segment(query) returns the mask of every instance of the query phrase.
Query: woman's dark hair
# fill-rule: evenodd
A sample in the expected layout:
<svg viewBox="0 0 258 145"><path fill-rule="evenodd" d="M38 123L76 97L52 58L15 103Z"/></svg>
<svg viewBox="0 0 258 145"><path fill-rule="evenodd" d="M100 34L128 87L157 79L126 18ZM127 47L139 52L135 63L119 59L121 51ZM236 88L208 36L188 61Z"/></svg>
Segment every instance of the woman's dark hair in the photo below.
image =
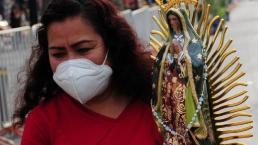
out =
<svg viewBox="0 0 258 145"><path fill-rule="evenodd" d="M170 15L177 16L175 17L179 20L181 27L181 31L183 31L182 24L181 20L179 16L176 12L170 10L166 15L166 19L168 23L169 29L172 34L174 34L174 31L170 23L169 22L169 17Z"/></svg>
<svg viewBox="0 0 258 145"><path fill-rule="evenodd" d="M132 97L136 99L140 98L146 102L150 101L151 89L151 77L149 59L140 52L142 48L135 34L124 18L122 18L114 7L109 1L101 0L53 0L49 5L41 19L42 26L39 28L38 37L39 45L34 50L29 60L29 64L27 68L27 79L22 91L18 96L18 102L16 111L14 115L14 119L18 119L18 125L22 125L28 112L36 106L42 101L47 101L54 97L60 89L53 80L53 73L50 67L48 55L48 45L47 32L50 25L54 22L63 21L68 18L72 17L79 16L91 23L94 28L102 37L106 48L109 49L109 59L111 62L113 71L112 80L112 84L120 94Z"/></svg>

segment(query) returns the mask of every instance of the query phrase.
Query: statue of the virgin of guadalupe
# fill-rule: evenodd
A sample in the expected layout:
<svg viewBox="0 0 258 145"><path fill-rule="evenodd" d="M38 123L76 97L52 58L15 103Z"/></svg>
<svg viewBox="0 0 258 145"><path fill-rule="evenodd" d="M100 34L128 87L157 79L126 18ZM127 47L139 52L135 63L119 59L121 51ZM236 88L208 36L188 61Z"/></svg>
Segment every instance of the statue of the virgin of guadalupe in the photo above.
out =
<svg viewBox="0 0 258 145"><path fill-rule="evenodd" d="M207 35L197 32L189 18L189 12L182 8L178 7L171 7L164 11L161 20L157 23L160 25L162 32L153 31L153 34L158 34L164 39L163 44L160 43L151 36L151 44L157 51L157 56L153 57L155 61L153 69L153 91L152 102L153 114L164 138L164 145L216 145L231 139L249 137L253 135L249 134L222 138L221 135L232 133L236 133L247 130L253 127L249 126L238 130L221 131L220 129L225 127L249 124L253 121L250 120L224 124L220 124L221 122L230 120L235 117L234 115L227 118L223 118L226 115L230 115L244 109L236 109L226 112L222 110L230 107L223 104L230 100L233 100L237 95L226 98L224 95L231 89L225 88L220 88L220 91L224 91L221 95L217 95L219 91L215 88L224 83L223 82L217 83L215 87L213 84L214 78L211 74L216 76L216 72L209 73L213 66L222 67L215 64L206 64L214 58L207 57L211 51L206 51L212 45L203 37ZM220 51L220 48L212 54L220 52L221 56L217 56L218 60L225 59L225 49ZM234 107L245 102L246 98L241 101L230 105L232 107ZM227 80L234 76L235 72L231 72ZM234 83L234 78L226 84ZM217 119L217 117L222 117L221 119ZM208 31L211 27L207 27ZM204 27L202 31L206 31ZM238 96L241 96L241 92Z"/></svg>
<svg viewBox="0 0 258 145"><path fill-rule="evenodd" d="M198 144L200 142L204 142L208 145L212 143L214 139L212 130L205 121L203 114L209 113L199 107L204 101L207 95L205 83L205 76L203 52L203 47L199 37L190 24L188 18L184 16L184 11L177 10L172 8L166 13L166 18L169 28L170 36L167 41L161 49L161 50L157 57L159 59L155 65L160 65L161 60L165 62L161 69L163 69L161 94L163 95L162 102L167 105L162 105L161 107L163 114L164 122L172 128L179 135L175 135L168 138L168 142L173 142L174 145L194 144ZM158 69L154 74L159 73Z"/></svg>

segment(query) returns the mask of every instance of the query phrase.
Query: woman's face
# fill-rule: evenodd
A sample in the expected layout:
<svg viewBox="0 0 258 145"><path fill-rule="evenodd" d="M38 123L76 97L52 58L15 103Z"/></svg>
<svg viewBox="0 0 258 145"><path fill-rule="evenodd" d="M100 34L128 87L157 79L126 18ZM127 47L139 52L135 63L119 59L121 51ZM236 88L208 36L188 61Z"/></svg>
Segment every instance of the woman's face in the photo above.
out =
<svg viewBox="0 0 258 145"><path fill-rule="evenodd" d="M174 15L170 14L168 17L169 24L170 24L172 28L176 28L180 27L180 22L178 18Z"/></svg>
<svg viewBox="0 0 258 145"><path fill-rule="evenodd" d="M63 62L72 59L85 58L90 60L96 64L102 64L105 58L107 50L106 49L102 37L96 32L91 24L79 16L68 18L63 21L50 24L47 35L48 39L49 59L52 71L55 72L58 65Z"/></svg>

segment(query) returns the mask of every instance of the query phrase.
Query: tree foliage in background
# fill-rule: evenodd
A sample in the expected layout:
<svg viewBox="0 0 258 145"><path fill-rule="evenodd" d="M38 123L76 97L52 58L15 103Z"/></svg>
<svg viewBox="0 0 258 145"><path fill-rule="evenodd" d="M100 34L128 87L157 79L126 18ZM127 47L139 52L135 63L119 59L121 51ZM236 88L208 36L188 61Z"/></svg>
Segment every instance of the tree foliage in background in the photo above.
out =
<svg viewBox="0 0 258 145"><path fill-rule="evenodd" d="M205 0L212 5L212 11L214 15L220 15L218 16L223 17L228 13L229 9L228 11L228 5L233 1L231 0Z"/></svg>

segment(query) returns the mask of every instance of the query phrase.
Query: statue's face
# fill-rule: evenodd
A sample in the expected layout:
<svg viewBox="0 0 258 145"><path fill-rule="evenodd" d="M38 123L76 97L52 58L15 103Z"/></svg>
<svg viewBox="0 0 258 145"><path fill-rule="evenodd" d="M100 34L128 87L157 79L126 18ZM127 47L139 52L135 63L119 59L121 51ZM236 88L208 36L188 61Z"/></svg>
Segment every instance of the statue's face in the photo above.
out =
<svg viewBox="0 0 258 145"><path fill-rule="evenodd" d="M181 28L180 24L180 20L174 15L170 14L168 17L168 22L173 29L177 28Z"/></svg>

